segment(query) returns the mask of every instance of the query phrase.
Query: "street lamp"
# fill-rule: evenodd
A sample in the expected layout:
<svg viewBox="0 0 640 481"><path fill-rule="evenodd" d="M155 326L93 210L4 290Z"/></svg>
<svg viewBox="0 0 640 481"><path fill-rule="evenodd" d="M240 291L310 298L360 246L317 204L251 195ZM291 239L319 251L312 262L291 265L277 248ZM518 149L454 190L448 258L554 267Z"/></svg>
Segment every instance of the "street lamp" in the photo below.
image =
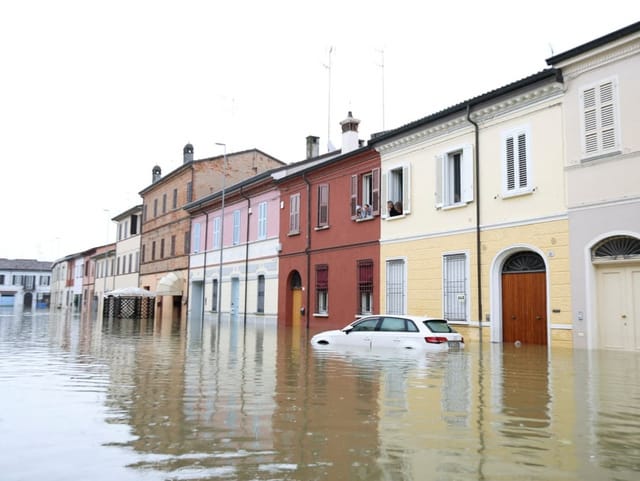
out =
<svg viewBox="0 0 640 481"><path fill-rule="evenodd" d="M223 261L224 237L224 220L225 198L225 186L227 162L227 151L226 144L216 142L216 145L224 147L224 155L222 187L221 206L221 217L220 240L219 266L218 293L218 321L221 322L222 293L222 283Z"/></svg>

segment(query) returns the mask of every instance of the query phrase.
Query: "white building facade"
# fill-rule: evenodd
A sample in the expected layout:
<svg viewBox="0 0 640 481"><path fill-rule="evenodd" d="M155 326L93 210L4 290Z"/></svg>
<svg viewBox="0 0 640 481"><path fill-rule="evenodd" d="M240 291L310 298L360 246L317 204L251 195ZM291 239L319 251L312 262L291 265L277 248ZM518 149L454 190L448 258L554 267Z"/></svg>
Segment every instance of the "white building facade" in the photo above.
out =
<svg viewBox="0 0 640 481"><path fill-rule="evenodd" d="M40 308L49 308L52 273L52 263L28 259L0 259L0 307L11 307L18 310L34 310Z"/></svg>
<svg viewBox="0 0 640 481"><path fill-rule="evenodd" d="M619 30L548 59L547 63L562 70L566 92L563 99L565 164L570 235L570 257L574 346L580 348L640 351L640 181L640 88L640 21Z"/></svg>

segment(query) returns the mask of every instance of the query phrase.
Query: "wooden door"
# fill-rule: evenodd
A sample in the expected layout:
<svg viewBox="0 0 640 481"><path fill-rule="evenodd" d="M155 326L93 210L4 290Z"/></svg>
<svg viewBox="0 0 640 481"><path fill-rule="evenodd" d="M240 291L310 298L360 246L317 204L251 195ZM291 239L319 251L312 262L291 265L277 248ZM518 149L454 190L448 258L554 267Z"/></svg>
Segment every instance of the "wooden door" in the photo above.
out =
<svg viewBox="0 0 640 481"><path fill-rule="evenodd" d="M522 272L503 272L502 277L502 320L503 342L511 342L520 341L521 343L546 345L547 341L546 272Z"/></svg>
<svg viewBox="0 0 640 481"><path fill-rule="evenodd" d="M292 298L291 313L292 325L300 325L302 316L301 312L302 302L302 290L299 288L292 288Z"/></svg>

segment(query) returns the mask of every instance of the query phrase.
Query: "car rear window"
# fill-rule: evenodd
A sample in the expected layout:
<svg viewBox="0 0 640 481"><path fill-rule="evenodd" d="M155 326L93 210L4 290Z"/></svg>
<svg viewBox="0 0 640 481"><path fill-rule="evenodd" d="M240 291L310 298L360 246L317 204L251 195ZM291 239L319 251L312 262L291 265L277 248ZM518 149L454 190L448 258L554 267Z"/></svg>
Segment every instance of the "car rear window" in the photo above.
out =
<svg viewBox="0 0 640 481"><path fill-rule="evenodd" d="M444 333L455 332L448 324L446 320L443 319L439 320L428 320L422 321L428 329L435 333Z"/></svg>

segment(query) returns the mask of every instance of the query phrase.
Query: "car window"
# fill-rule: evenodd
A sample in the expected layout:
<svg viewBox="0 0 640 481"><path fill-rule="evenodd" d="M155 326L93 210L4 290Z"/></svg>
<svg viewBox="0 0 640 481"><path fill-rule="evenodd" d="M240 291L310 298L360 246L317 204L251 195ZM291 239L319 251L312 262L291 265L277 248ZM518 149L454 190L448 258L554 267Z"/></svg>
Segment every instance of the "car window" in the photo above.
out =
<svg viewBox="0 0 640 481"><path fill-rule="evenodd" d="M407 319L406 321L407 327L407 331L410 332L419 332L419 330L418 328L413 321Z"/></svg>
<svg viewBox="0 0 640 481"><path fill-rule="evenodd" d="M448 324L446 320L442 319L435 320L428 320L422 321L428 329L435 333L444 333L455 332Z"/></svg>
<svg viewBox="0 0 640 481"><path fill-rule="evenodd" d="M379 328L380 331L386 331L399 332L397 331L403 332L407 330L406 327L405 319L401 318L391 317L384 317Z"/></svg>
<svg viewBox="0 0 640 481"><path fill-rule="evenodd" d="M379 320L379 318L370 318L361 321L354 325L351 332L368 331L373 331L375 330Z"/></svg>

